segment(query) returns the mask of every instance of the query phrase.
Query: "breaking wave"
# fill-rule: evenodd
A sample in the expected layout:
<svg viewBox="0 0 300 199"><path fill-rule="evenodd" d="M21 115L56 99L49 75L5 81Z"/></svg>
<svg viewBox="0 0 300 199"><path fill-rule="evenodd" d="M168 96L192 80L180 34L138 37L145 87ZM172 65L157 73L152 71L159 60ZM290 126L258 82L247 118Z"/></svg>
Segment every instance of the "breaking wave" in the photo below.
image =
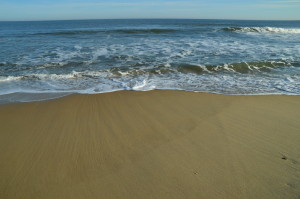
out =
<svg viewBox="0 0 300 199"><path fill-rule="evenodd" d="M78 72L74 71L68 74L30 74L18 76L0 76L0 82L14 81L19 80L60 80L65 79L88 78L100 78L98 77L112 78L126 76L134 77L132 76L153 75L158 75L174 73L192 74L196 74L200 75L202 74L233 73L248 74L255 73L270 72L276 68L289 67L300 67L300 63L296 62L290 62L282 60L283 61L270 61L248 62L234 63L230 64L214 65L201 65L184 63L182 64L159 65L154 67L141 66L137 67L116 67L108 69L93 71L86 71Z"/></svg>
<svg viewBox="0 0 300 199"><path fill-rule="evenodd" d="M233 32L249 32L266 33L276 33L293 34L300 34L300 29L291 29L285 28L267 27L226 27L228 28L223 28L224 31Z"/></svg>

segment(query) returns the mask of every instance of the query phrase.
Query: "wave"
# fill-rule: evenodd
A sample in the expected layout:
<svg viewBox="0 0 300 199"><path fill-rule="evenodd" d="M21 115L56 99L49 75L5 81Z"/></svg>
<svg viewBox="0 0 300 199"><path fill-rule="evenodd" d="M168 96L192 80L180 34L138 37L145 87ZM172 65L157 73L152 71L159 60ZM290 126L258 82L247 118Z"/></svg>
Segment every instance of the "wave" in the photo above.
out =
<svg viewBox="0 0 300 199"><path fill-rule="evenodd" d="M266 72L270 72L276 68L285 67L300 67L300 63L296 62L278 61L261 61L257 62L245 62L228 64L216 65L203 65L183 63L182 64L174 63L169 66L161 65L153 68L147 69L139 69L117 68L109 69L112 74L117 75L124 75L124 74L133 76L145 74L155 74L178 73L185 73L202 74L225 73L237 73L246 74Z"/></svg>
<svg viewBox="0 0 300 199"><path fill-rule="evenodd" d="M50 79L55 80L64 79L68 79L75 78L77 72L73 72L69 74L60 74L62 75L56 74L32 74L16 76L0 76L0 82L16 81L19 80L41 80Z"/></svg>
<svg viewBox="0 0 300 199"><path fill-rule="evenodd" d="M4 76L0 76L0 103L14 102L19 100L24 101L24 98L17 93L32 93L36 94L45 93L89 93L87 94L110 92L120 90L138 90L143 91L157 89L165 89L180 90L200 92L211 92L215 93L239 95L244 94L250 95L255 94L285 94L300 95L300 76L299 74L300 62L293 63L285 61L259 61L257 62L248 62L217 65L201 65L186 63L181 64L177 63L165 64L154 66L126 67L117 67L108 69L96 70L74 71L61 74L47 73L43 71L30 74ZM25 96L28 101L38 100L41 98L34 95L30 99ZM8 100L2 95L13 94ZM49 99L49 97L42 95L42 99Z"/></svg>
<svg viewBox="0 0 300 199"><path fill-rule="evenodd" d="M142 66L140 67L116 67L108 69L93 71L88 71L78 72L74 71L70 73L66 74L30 74L18 76L0 76L0 82L16 81L21 80L62 80L67 79L90 78L115 78L127 76L132 77L147 75L163 75L172 73L195 74L201 75L202 74L232 73L251 74L259 73L266 72L264 73L270 72L276 68L287 67L300 67L300 62L290 62L282 60L280 61L269 61L247 62L217 65L201 65L185 63L179 64L175 63L168 65L160 65L153 67Z"/></svg>
<svg viewBox="0 0 300 199"><path fill-rule="evenodd" d="M107 33L132 34L143 34L147 33L152 34L158 34L176 32L180 30L172 29L117 29L115 30L76 30L64 31L52 32L36 33L32 35L73 35L90 34Z"/></svg>
<svg viewBox="0 0 300 199"><path fill-rule="evenodd" d="M233 32L249 32L266 33L276 33L293 34L300 34L300 29L291 29L285 28L267 27L226 27L228 28L223 28L224 31Z"/></svg>

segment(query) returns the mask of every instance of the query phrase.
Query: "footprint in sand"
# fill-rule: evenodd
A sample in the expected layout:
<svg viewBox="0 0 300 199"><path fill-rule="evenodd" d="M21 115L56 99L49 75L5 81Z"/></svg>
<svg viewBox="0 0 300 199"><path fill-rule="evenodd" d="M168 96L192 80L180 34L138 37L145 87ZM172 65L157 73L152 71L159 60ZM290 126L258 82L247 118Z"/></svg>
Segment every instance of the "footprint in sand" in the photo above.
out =
<svg viewBox="0 0 300 199"><path fill-rule="evenodd" d="M283 160L287 160L287 157L284 155L282 155L281 159Z"/></svg>

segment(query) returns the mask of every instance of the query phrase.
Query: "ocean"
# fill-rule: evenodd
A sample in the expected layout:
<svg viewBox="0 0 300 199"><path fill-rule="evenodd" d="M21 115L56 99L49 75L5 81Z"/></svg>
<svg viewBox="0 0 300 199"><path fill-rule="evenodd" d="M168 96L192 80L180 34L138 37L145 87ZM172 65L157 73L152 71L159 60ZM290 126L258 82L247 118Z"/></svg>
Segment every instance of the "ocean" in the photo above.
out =
<svg viewBox="0 0 300 199"><path fill-rule="evenodd" d="M174 19L124 19L122 20L81 20L59 21L5 22L0 22L0 103L21 102L50 99L75 93L89 93L87 94L110 92L120 90L131 90L144 91L156 89L168 89L236 95L268 95L275 94L300 95L300 21L256 21L234 20L196 20Z"/></svg>

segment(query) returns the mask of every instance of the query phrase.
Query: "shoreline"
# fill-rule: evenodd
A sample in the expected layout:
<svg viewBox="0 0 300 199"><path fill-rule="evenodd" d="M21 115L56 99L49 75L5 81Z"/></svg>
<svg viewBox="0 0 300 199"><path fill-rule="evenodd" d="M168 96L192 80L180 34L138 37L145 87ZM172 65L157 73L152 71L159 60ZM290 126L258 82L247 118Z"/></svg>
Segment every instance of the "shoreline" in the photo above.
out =
<svg viewBox="0 0 300 199"><path fill-rule="evenodd" d="M296 94L292 93L291 94L283 93L269 93L247 94L230 94L214 92L200 91L193 91L177 89L152 89L150 90L115 90L98 93L91 93L69 92L44 92L40 93L28 92L17 92L0 95L0 106L4 106L12 104L24 103L39 102L45 101L54 100L66 97L72 95L99 95L108 93L121 92L149 92L162 91L187 92L204 94L208 94L226 96L300 96L300 94ZM11 100L10 98L15 98L15 96L20 97L20 96L30 99L15 99ZM32 96L40 96L38 97L42 99L33 99L34 97ZM42 97L44 96L50 96L52 95L54 97L44 98Z"/></svg>
<svg viewBox="0 0 300 199"><path fill-rule="evenodd" d="M264 198L268 199L295 198L300 197L300 132L300 96L282 95L228 95L169 90L153 90L146 92L119 91L97 94L72 94L61 98L43 101L0 105L0 198L6 199L15 198L120 198L239 198Z"/></svg>

